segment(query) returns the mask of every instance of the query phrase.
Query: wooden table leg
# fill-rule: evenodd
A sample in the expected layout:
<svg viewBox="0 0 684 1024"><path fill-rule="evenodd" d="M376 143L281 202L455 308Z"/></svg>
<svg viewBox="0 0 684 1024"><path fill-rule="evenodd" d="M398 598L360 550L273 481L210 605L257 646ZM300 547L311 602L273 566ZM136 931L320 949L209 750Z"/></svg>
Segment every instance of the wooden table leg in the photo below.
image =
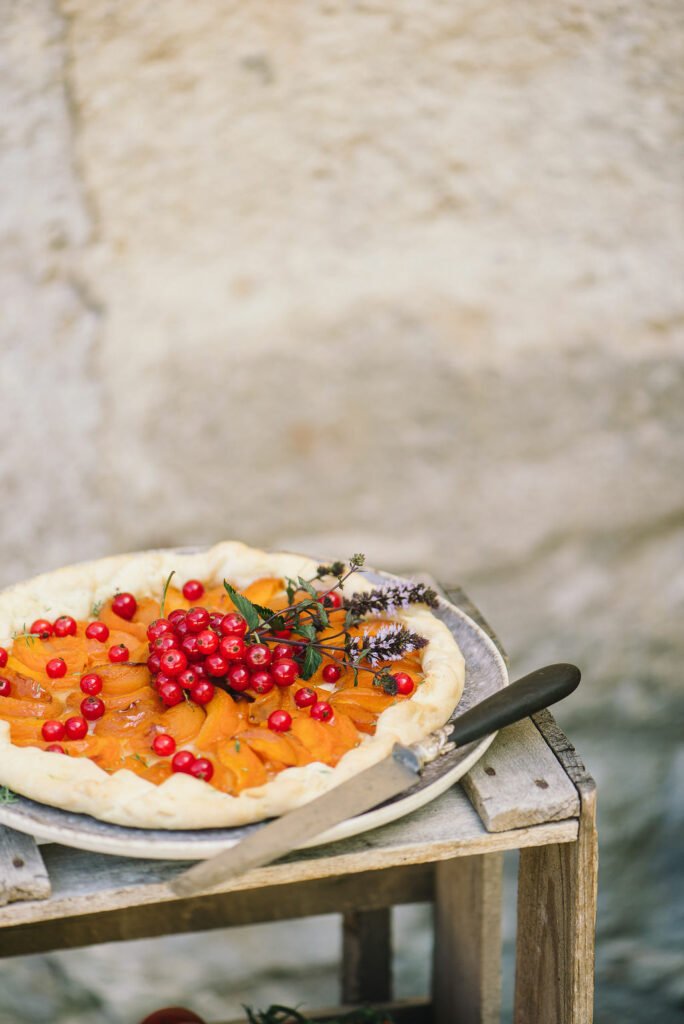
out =
<svg viewBox="0 0 684 1024"><path fill-rule="evenodd" d="M434 1024L498 1024L500 1017L501 983L501 909L503 856L499 852L485 855L461 857L435 865L435 879L433 987Z"/></svg>
<svg viewBox="0 0 684 1024"><path fill-rule="evenodd" d="M389 908L382 909L359 912L348 912L343 915L342 992L342 1003L385 1002L392 998L391 955L391 912Z"/></svg>
<svg viewBox="0 0 684 1024"><path fill-rule="evenodd" d="M596 909L598 852L595 819L595 790L588 787L584 793L580 788L581 806L578 842L520 850L516 958L515 1024L591 1024L593 1016L594 972L594 941Z"/></svg>

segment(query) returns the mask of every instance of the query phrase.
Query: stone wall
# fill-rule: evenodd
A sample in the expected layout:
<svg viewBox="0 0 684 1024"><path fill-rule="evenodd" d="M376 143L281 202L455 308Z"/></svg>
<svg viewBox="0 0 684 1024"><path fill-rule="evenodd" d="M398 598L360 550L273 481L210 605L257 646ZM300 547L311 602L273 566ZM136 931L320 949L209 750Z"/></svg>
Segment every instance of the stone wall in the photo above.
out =
<svg viewBox="0 0 684 1024"><path fill-rule="evenodd" d="M363 549L371 562L390 568L422 567L465 584L507 642L516 671L550 660L576 660L586 670L583 690L559 716L591 757L603 792L605 1010L629 972L633 991L659 990L664 1015L682 998L658 954L684 931L651 873L684 829L684 748L681 744L684 587L684 159L684 16L677 0L547 4L342 3L290 4L121 0L6 0L0 24L0 234L2 506L0 580L5 583L68 561L151 545L204 542L226 537L335 555ZM659 841L640 858L647 836Z"/></svg>

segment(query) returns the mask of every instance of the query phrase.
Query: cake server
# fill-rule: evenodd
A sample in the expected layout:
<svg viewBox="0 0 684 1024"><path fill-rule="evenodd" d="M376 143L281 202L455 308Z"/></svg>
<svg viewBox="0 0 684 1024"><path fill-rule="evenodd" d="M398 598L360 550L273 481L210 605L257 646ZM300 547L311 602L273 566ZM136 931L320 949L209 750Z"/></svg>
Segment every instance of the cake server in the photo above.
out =
<svg viewBox="0 0 684 1024"><path fill-rule="evenodd" d="M408 746L396 744L388 757L300 807L268 823L231 848L188 869L168 883L176 895L190 896L212 888L257 867L265 865L286 854L341 822L360 814L396 796L416 783L424 765L446 750L461 747L522 719L563 699L575 690L581 679L579 668L569 664L556 664L539 669L496 692L421 741Z"/></svg>

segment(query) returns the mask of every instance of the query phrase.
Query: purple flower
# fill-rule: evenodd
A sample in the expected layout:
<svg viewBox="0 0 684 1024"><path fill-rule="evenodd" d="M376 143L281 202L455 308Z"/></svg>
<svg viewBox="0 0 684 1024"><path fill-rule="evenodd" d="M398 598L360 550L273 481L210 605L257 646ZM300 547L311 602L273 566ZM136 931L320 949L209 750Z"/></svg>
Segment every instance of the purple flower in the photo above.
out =
<svg viewBox="0 0 684 1024"><path fill-rule="evenodd" d="M399 660L407 654L425 647L428 641L423 637L400 624L383 625L374 636L367 631L360 637L350 639L347 646L347 653L354 658L358 658L362 653L372 667L382 662Z"/></svg>

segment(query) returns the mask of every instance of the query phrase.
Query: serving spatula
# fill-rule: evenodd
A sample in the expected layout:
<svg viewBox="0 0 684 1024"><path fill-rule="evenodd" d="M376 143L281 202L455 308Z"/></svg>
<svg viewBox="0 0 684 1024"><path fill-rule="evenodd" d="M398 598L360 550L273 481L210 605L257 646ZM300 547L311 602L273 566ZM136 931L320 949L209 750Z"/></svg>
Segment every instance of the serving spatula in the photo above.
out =
<svg viewBox="0 0 684 1024"><path fill-rule="evenodd" d="M413 786L418 780L423 766L439 754L475 741L563 699L576 689L581 679L579 668L569 664L555 664L535 671L488 697L424 740L407 747L397 743L388 757L299 808L268 823L231 848L181 873L168 884L176 895L189 896L206 890L257 867L267 864L288 853L341 822L371 809Z"/></svg>

